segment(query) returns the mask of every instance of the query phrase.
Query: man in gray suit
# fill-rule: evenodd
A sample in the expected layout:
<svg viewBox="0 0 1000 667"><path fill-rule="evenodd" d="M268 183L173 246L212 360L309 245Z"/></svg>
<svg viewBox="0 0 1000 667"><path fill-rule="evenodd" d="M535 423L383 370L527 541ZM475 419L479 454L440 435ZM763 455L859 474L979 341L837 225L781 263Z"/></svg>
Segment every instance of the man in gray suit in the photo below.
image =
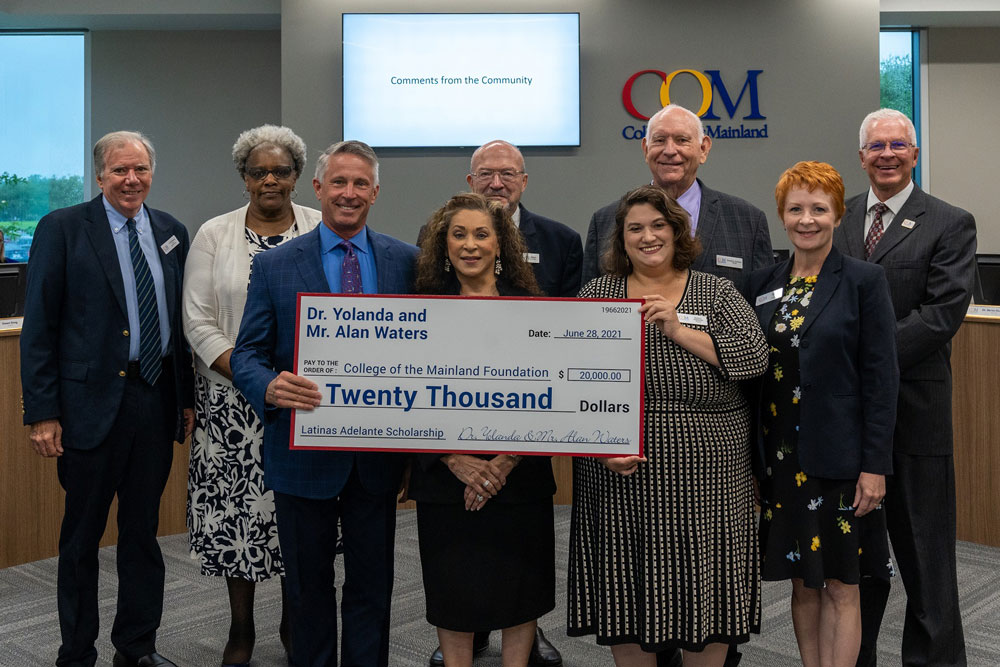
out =
<svg viewBox="0 0 1000 667"><path fill-rule="evenodd" d="M896 429L894 433L893 476L888 478L885 505L889 535L907 596L902 645L903 665L967 665L957 587L955 551L956 530L955 483L952 450L952 385L949 343L963 321L971 296L975 272L976 230L973 215L925 193L911 181L919 153L913 122L899 111L884 109L869 114L861 125L859 157L870 181L870 190L849 200L841 226L835 231L834 245L845 254L882 265L889 283L895 313L900 379ZM877 635L889 592L889 583L867 577L861 581L862 645L857 665L875 665Z"/></svg>
<svg viewBox="0 0 1000 667"><path fill-rule="evenodd" d="M773 264L771 242L766 218L763 212L745 200L710 189L696 176L699 166L707 161L712 143L711 138L705 135L700 119L693 112L676 105L668 105L652 116L647 124L647 132L641 143L643 154L652 174L652 182L665 190L690 215L693 232L702 244L702 251L691 268L732 280L740 291L744 292L752 270ZM583 284L602 274L600 264L615 223L617 200L595 212L591 218L584 250Z"/></svg>

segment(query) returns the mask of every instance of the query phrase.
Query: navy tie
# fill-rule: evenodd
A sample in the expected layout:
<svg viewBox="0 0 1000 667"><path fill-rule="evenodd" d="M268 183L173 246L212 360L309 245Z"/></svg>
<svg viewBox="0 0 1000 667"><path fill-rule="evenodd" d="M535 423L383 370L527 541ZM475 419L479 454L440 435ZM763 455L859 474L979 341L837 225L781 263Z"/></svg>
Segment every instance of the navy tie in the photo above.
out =
<svg viewBox="0 0 1000 667"><path fill-rule="evenodd" d="M128 231L130 254L133 267L138 307L140 341L139 360L141 377L150 385L154 385L162 370L160 324L153 278L145 256L140 246L134 219L129 218L126 223Z"/></svg>
<svg viewBox="0 0 1000 667"><path fill-rule="evenodd" d="M341 292L351 294L363 293L363 289L359 261L355 251L355 246L349 241L343 240L338 246L345 249L345 255L342 263L341 276Z"/></svg>

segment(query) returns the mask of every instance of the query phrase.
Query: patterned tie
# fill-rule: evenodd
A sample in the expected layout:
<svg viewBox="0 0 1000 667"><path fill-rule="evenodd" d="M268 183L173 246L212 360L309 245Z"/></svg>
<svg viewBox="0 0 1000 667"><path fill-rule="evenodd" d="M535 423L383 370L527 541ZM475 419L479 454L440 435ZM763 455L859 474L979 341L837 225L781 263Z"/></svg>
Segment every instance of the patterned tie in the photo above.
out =
<svg viewBox="0 0 1000 667"><path fill-rule="evenodd" d="M871 255L884 233L882 217L885 212L889 210L883 202L879 202L873 206L874 216L873 220L865 241L865 258L868 259Z"/></svg>
<svg viewBox="0 0 1000 667"><path fill-rule="evenodd" d="M341 269L341 293L356 294L364 292L363 291L359 261L355 251L355 246L349 241L344 240L337 246L344 248L345 254Z"/></svg>
<svg viewBox="0 0 1000 667"><path fill-rule="evenodd" d="M126 222L128 233L130 253L135 278L139 320L140 342L139 360L141 377L150 385L154 385L162 370L160 325L154 283L149 266L140 245L136 230L136 221L130 217Z"/></svg>

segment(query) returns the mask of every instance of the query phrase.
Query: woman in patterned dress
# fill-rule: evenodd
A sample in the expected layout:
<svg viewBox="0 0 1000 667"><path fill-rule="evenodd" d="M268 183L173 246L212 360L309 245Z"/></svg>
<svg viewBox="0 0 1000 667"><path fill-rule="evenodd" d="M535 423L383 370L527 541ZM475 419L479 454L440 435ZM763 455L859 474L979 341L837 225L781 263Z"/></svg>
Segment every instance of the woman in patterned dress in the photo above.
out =
<svg viewBox="0 0 1000 667"><path fill-rule="evenodd" d="M195 236L186 264L183 294L183 327L196 359L196 424L192 438L189 468L187 520L192 556L199 558L203 575L226 577L232 620L222 662L226 665L244 665L250 660L255 640L253 605L255 583L284 573L279 551L272 492L264 487L260 455L263 428L251 406L232 385L229 359L243 314L253 255L313 229L321 219L318 211L293 204L295 184L307 162L304 141L286 127L265 125L241 133L233 147L233 160L245 186L249 204L205 222ZM280 635L288 649L284 594Z"/></svg>
<svg viewBox="0 0 1000 667"><path fill-rule="evenodd" d="M759 409L764 458L760 528L763 579L792 581L791 606L795 632L804 666L854 666L860 646L861 626L858 582L862 576L889 577L891 572L882 499L885 493L885 475L891 473L892 444L898 383L894 312L882 267L844 256L832 246L833 231L844 213L844 187L840 176L828 163L800 162L783 173L775 191L778 211L795 252L786 262L753 272L750 292L771 350L768 371L762 379Z"/></svg>
<svg viewBox="0 0 1000 667"><path fill-rule="evenodd" d="M730 281L688 269L700 247L692 236L687 214L659 188L645 185L624 195L617 210L615 233L604 263L607 274L588 283L580 297L643 298L646 335L643 457L583 458L575 459L569 571L569 635L596 634L598 644L610 645L616 665L656 665L656 652L681 647L686 665L723 665L729 643L746 642L759 625L760 605L750 451L750 410L737 382L763 373L767 357L765 341L752 310Z"/></svg>

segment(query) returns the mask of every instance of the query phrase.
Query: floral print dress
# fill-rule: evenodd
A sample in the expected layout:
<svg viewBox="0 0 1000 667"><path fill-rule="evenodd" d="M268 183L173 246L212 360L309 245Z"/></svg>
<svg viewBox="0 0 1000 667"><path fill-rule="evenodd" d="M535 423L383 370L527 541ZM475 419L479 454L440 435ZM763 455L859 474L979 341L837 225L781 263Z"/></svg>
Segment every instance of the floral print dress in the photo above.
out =
<svg viewBox="0 0 1000 667"><path fill-rule="evenodd" d="M801 393L798 349L800 341L798 334L806 320L817 276L791 277L784 290L781 303L765 333L770 347L768 372L764 376L761 407L766 463L762 492L760 528L763 579L773 581L798 578L809 588L823 588L825 579L836 579L848 584L858 584L861 576L875 576L886 579L892 576L884 512L881 506L864 517L855 517L853 505L857 480L834 480L807 475L799 466L798 445Z"/></svg>
<svg viewBox="0 0 1000 667"><path fill-rule="evenodd" d="M189 468L187 521L192 558L200 561L202 575L223 576L258 582L284 574L275 519L273 492L264 486L260 452L263 438L263 426L249 403L232 384L221 384L198 373L195 377L196 403L195 429L192 435ZM246 227L245 234L250 258L299 235L297 223L280 235L263 236Z"/></svg>

